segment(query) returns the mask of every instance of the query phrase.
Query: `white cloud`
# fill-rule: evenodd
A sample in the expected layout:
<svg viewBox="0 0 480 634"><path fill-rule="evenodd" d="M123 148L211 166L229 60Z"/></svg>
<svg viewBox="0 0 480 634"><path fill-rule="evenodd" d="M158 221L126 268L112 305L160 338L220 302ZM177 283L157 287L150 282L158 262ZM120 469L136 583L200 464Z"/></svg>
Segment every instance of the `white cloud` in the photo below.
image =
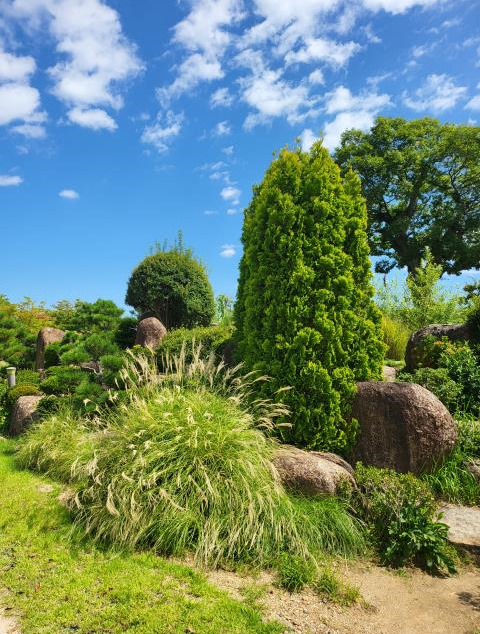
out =
<svg viewBox="0 0 480 634"><path fill-rule="evenodd" d="M222 152L228 156L232 156L234 153L234 146L232 145L225 147L222 150Z"/></svg>
<svg viewBox="0 0 480 634"><path fill-rule="evenodd" d="M228 208L226 212L227 215L235 215L239 213L239 210L236 208Z"/></svg>
<svg viewBox="0 0 480 634"><path fill-rule="evenodd" d="M31 56L17 57L5 51L0 50L0 82L8 81L20 83L28 82L30 77L36 71L36 62Z"/></svg>
<svg viewBox="0 0 480 634"><path fill-rule="evenodd" d="M228 186L223 188L220 194L223 200L231 202L229 204L237 205L239 202L239 198L241 194L241 190L233 186Z"/></svg>
<svg viewBox="0 0 480 634"><path fill-rule="evenodd" d="M227 136L231 134L231 127L228 121L220 121L214 128L212 134L217 137Z"/></svg>
<svg viewBox="0 0 480 634"><path fill-rule="evenodd" d="M0 125L6 125L19 120L28 121L37 111L40 106L40 96L38 90L26 84L7 83L0 86Z"/></svg>
<svg viewBox="0 0 480 634"><path fill-rule="evenodd" d="M475 96L471 99L469 101L464 108L468 109L475 110L480 110L480 94Z"/></svg>
<svg viewBox="0 0 480 634"><path fill-rule="evenodd" d="M315 135L312 130L307 128L308 129L304 129L300 136L302 150L305 152L309 151L312 146L317 139Z"/></svg>
<svg viewBox="0 0 480 634"><path fill-rule="evenodd" d="M310 84L314 85L316 84L320 85L324 83L324 76L321 70L319 69L315 69L317 70L311 72L308 79L309 79Z"/></svg>
<svg viewBox="0 0 480 634"><path fill-rule="evenodd" d="M225 244L221 247L220 256L226 258L230 258L236 255L236 249L235 245L231 244Z"/></svg>
<svg viewBox="0 0 480 634"><path fill-rule="evenodd" d="M71 200L75 200L79 198L79 193L74 190L67 189L60 191L58 195L63 198L66 199Z"/></svg>
<svg viewBox="0 0 480 634"><path fill-rule="evenodd" d="M115 129L116 125L108 114L97 106L119 109L123 104L121 89L123 83L137 75L144 68L137 56L135 47L123 34L118 12L100 0L14 0L10 9L14 16L27 20L30 26L39 29L47 28L56 41L56 51L63 59L48 71L54 82L53 93L71 108L68 114L70 121L95 129Z"/></svg>
<svg viewBox="0 0 480 634"><path fill-rule="evenodd" d="M223 78L224 74L220 62L216 59L209 59L203 55L198 53L194 53L185 59L179 67L177 76L173 83L167 87L157 89L157 95L161 103L166 107L169 103L171 99L179 96L186 92L191 90L203 81L210 81Z"/></svg>
<svg viewBox="0 0 480 634"><path fill-rule="evenodd" d="M390 98L388 94L383 94L362 92L358 96L354 96L349 89L343 86L340 86L325 95L326 103L325 111L329 114L349 110L358 110L377 111L390 103Z"/></svg>
<svg viewBox="0 0 480 634"><path fill-rule="evenodd" d="M40 139L46 137L46 132L43 126L30 123L23 123L25 124L18 125L11 128L12 131L18 134L20 134L27 138L34 139Z"/></svg>
<svg viewBox="0 0 480 634"><path fill-rule="evenodd" d="M360 110L351 112L342 112L337 115L334 120L327 123L324 128L325 135L323 143L328 149L333 150L339 144L342 133L348 129L354 128L366 131L372 127L374 120L374 114L371 112Z"/></svg>
<svg viewBox="0 0 480 634"><path fill-rule="evenodd" d="M390 13L395 14L403 13L416 6L423 7L429 7L444 1L442 0L362 0L364 6L368 9L375 11L383 10Z"/></svg>
<svg viewBox="0 0 480 634"><path fill-rule="evenodd" d="M152 144L161 154L169 150L169 142L180 134L184 118L183 113L175 114L169 110L163 117L160 112L155 123L146 127L143 132L141 139L142 143Z"/></svg>
<svg viewBox="0 0 480 634"><path fill-rule="evenodd" d="M17 186L23 183L23 179L19 176L15 175L16 176L8 175L0 175L0 187Z"/></svg>
<svg viewBox="0 0 480 634"><path fill-rule="evenodd" d="M210 99L210 105L213 107L223 106L224 107L230 107L233 102L233 96L227 87L223 87L216 90L212 95Z"/></svg>
<svg viewBox="0 0 480 634"><path fill-rule="evenodd" d="M421 111L430 110L436 112L441 112L454 107L466 94L468 88L461 86L456 86L452 78L445 74L431 74L427 78L422 87L416 90L412 98L405 91L403 94L404 103L410 108L417 111Z"/></svg>
<svg viewBox="0 0 480 634"><path fill-rule="evenodd" d="M213 210L206 210L205 212L204 210L204 215L209 216L218 215L218 212Z"/></svg>
<svg viewBox="0 0 480 634"><path fill-rule="evenodd" d="M70 121L81 126L95 130L99 130L103 129L111 131L115 130L118 127L115 121L105 110L96 108L84 109L77 107L68 111L67 115Z"/></svg>
<svg viewBox="0 0 480 634"><path fill-rule="evenodd" d="M285 57L286 64L303 63L309 63L313 61L320 61L339 68L344 66L355 53L359 51L361 47L356 43L352 41L344 43L338 43L334 41L323 38L308 38L305 42L305 46L296 51L289 51Z"/></svg>

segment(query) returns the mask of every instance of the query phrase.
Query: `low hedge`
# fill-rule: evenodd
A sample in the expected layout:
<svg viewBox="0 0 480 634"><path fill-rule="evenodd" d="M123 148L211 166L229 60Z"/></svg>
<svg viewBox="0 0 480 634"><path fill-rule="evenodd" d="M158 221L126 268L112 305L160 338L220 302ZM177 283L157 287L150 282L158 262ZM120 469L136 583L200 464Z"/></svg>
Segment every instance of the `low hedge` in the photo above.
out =
<svg viewBox="0 0 480 634"><path fill-rule="evenodd" d="M190 329L184 328L178 328L167 333L157 350L157 358L160 369L164 368L164 360L166 356L178 356L184 345L187 357L187 361L191 361L191 351L193 342L202 344L202 354L206 357L213 351L218 358L223 358L228 365L232 359L232 346L233 326L210 326L208 327L198 327Z"/></svg>

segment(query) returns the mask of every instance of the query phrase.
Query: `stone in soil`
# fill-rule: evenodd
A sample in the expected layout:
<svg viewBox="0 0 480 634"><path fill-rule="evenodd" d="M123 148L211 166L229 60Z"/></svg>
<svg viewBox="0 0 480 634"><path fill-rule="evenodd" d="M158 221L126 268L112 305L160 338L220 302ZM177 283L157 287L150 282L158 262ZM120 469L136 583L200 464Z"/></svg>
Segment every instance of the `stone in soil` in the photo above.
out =
<svg viewBox="0 0 480 634"><path fill-rule="evenodd" d="M446 504L440 508L443 516L440 520L449 526L448 538L452 543L463 546L480 548L480 508L472 507L468 507L450 504Z"/></svg>

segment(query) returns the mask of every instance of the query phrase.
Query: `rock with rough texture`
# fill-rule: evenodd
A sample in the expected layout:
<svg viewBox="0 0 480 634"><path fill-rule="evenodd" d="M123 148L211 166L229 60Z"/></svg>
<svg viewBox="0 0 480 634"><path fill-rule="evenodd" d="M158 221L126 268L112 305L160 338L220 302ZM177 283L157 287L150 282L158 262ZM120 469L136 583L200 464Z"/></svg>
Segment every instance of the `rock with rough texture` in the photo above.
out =
<svg viewBox="0 0 480 634"><path fill-rule="evenodd" d="M167 333L167 330L160 320L155 317L148 317L141 320L138 325L136 334L135 345L139 345L154 350L158 347L161 341Z"/></svg>
<svg viewBox="0 0 480 634"><path fill-rule="evenodd" d="M357 393L354 399L351 416L359 421L359 433L352 454L353 461L360 461L367 465L394 469L400 472L411 472L418 474L430 468L453 449L457 436L456 424L449 412L436 396L422 386L412 383L371 381L357 384Z"/></svg>
<svg viewBox="0 0 480 634"><path fill-rule="evenodd" d="M383 380L387 382L395 382L396 380L396 376L397 372L396 368L389 366L383 366Z"/></svg>
<svg viewBox="0 0 480 634"><path fill-rule="evenodd" d="M475 508L449 504L445 504L439 509L444 516L439 520L448 525L449 529L448 534L448 540L456 545L480 548L480 508Z"/></svg>
<svg viewBox="0 0 480 634"><path fill-rule="evenodd" d="M420 361L423 361L423 366L427 365L422 357L421 350L421 345L424 339L428 336L432 336L436 339L440 339L446 337L452 341L456 341L469 340L471 336L468 326L464 324L432 324L414 332L410 337L407 346L405 356L405 370L411 372L418 368Z"/></svg>
<svg viewBox="0 0 480 634"><path fill-rule="evenodd" d="M339 457L329 453L303 451L292 447L281 448L274 458L274 465L278 472L282 482L286 488L303 495L313 496L320 495L335 495L345 482L354 487L356 486L352 468Z"/></svg>
<svg viewBox="0 0 480 634"><path fill-rule="evenodd" d="M473 476L478 484L480 485L480 459L472 459L468 462L467 462L466 466L468 470Z"/></svg>
<svg viewBox="0 0 480 634"><path fill-rule="evenodd" d="M48 345L58 342L61 342L65 336L65 332L59 329L50 327L44 327L38 332L36 347L36 370L44 370L44 364L45 350Z"/></svg>
<svg viewBox="0 0 480 634"><path fill-rule="evenodd" d="M19 397L15 403L10 417L9 426L9 433L13 436L19 435L21 433L35 420L37 408L42 396L23 396Z"/></svg>

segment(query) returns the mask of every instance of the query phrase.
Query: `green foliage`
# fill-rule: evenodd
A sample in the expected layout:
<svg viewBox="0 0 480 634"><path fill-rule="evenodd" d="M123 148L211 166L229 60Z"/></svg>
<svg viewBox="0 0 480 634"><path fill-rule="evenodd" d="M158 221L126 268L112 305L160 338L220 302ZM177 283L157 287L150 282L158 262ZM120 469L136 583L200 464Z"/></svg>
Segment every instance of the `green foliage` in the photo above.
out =
<svg viewBox="0 0 480 634"><path fill-rule="evenodd" d="M329 567L325 567L317 576L312 585L317 594L329 600L342 606L348 607L358 602L361 597L358 587L349 584L341 581L333 570Z"/></svg>
<svg viewBox="0 0 480 634"><path fill-rule="evenodd" d="M29 384L38 385L40 384L40 373L34 370L23 369L16 372L16 385L25 384L25 383Z"/></svg>
<svg viewBox="0 0 480 634"><path fill-rule="evenodd" d="M48 395L55 395L70 394L74 392L76 388L80 385L85 378L86 374L82 369L62 366L54 366L46 370L46 378L41 382L40 386L43 392Z"/></svg>
<svg viewBox="0 0 480 634"><path fill-rule="evenodd" d="M144 259L134 270L130 278L125 301L140 313L154 313L168 329L181 327L208 326L212 321L215 312L214 295L204 267L189 251L181 252L174 250L168 251L161 251Z"/></svg>
<svg viewBox="0 0 480 634"><path fill-rule="evenodd" d="M283 552L276 563L276 568L278 585L289 592L298 592L302 590L313 581L315 574L315 565L311 560L289 554Z"/></svg>
<svg viewBox="0 0 480 634"><path fill-rule="evenodd" d="M231 326L233 323L233 314L234 302L231 298L224 294L220 294L216 299L216 313L215 317L216 321L219 325L226 326Z"/></svg>
<svg viewBox="0 0 480 634"><path fill-rule="evenodd" d="M386 354L387 359L402 360L405 358L405 354L406 348L410 334L410 329L400 321L392 318L385 314L382 314L382 325L383 339L387 349Z"/></svg>
<svg viewBox="0 0 480 634"><path fill-rule="evenodd" d="M412 563L426 569L430 573L435 574L445 569L449 573L454 572L454 564L451 551L446 540L446 526L436 521L436 504L434 498L427 485L410 474L399 474L390 470L367 467L357 463L355 475L359 489L354 492L354 505L361 517L366 523L374 540L387 564L398 566Z"/></svg>
<svg viewBox="0 0 480 634"><path fill-rule="evenodd" d="M395 280L391 282L385 280L383 284L377 286L376 301L383 314L398 322L403 323L408 330L413 331L430 324L460 323L464 321L465 315L465 309L462 305L462 297L444 288L440 283L440 278L442 274L441 267L434 263L430 251L426 248L426 255L414 272L408 275L406 283L402 285Z"/></svg>
<svg viewBox="0 0 480 634"><path fill-rule="evenodd" d="M232 344L233 326L208 326L210 327L182 328L174 330L168 332L161 342L156 352L158 361L160 367L164 367L166 357L179 356L183 347L189 362L192 358L192 352L195 346L201 346L201 354L206 359L212 352L218 360L225 357Z"/></svg>
<svg viewBox="0 0 480 634"><path fill-rule="evenodd" d="M7 390L4 397L6 407L8 411L11 411L15 403L21 396L25 396L40 395L41 391L37 385L33 384L23 383Z"/></svg>
<svg viewBox="0 0 480 634"><path fill-rule="evenodd" d="M52 312L52 316L56 326L64 330L80 332L86 334L90 334L94 332L110 332L115 330L119 326L123 312L113 301L99 299L93 303L78 300L73 304L66 301L59 302L54 308Z"/></svg>
<svg viewBox="0 0 480 634"><path fill-rule="evenodd" d="M3 428L7 425L8 411L5 398L8 389L6 381L0 378L0 433L1 435Z"/></svg>
<svg viewBox="0 0 480 634"><path fill-rule="evenodd" d="M28 309L22 308L21 304L10 303L5 296L0 294L0 367L10 365L19 368L27 368L33 365L35 354L35 341L37 332L33 330L38 324L48 325L48 315L37 307L29 305Z"/></svg>
<svg viewBox="0 0 480 634"><path fill-rule="evenodd" d="M457 274L466 269L476 268L480 259L480 244L476 238L478 227L478 209L480 198L480 128L468 125L442 124L438 120L427 118L408 121L401 118L378 117L370 131L350 130L344 133L335 157L344 171L352 168L360 175L369 213L369 232L373 254L385 257L375 265L378 272L386 273L395 266L406 267L413 273L426 253L426 248L430 248L434 259L444 272Z"/></svg>
<svg viewBox="0 0 480 634"><path fill-rule="evenodd" d="M113 343L108 335L104 334L92 334L83 341L83 346L86 352L88 353L90 360L97 361L103 356L115 354L118 350L118 347Z"/></svg>
<svg viewBox="0 0 480 634"><path fill-rule="evenodd" d="M480 296L476 296L471 299L471 303L468 310L466 322L469 328L471 335L472 339L478 344L480 344Z"/></svg>
<svg viewBox="0 0 480 634"><path fill-rule="evenodd" d="M366 233L366 211L358 180L350 171L343 181L327 150L318 143L308 152L282 150L267 170L263 182L255 188L253 199L245 214L242 240L245 251L240 266L238 298L235 310L236 338L238 342L238 358L244 361L246 368L272 377L272 381L262 386L260 395L271 396L280 388L292 387L281 397L294 413L292 427L284 430L284 438L298 445L342 451L352 443L357 429L355 421L349 421L348 413L356 381L379 377L383 358L379 312L373 304L369 255Z"/></svg>
<svg viewBox="0 0 480 634"><path fill-rule="evenodd" d="M450 378L449 371L445 368L420 368L411 373L402 372L398 377L399 381L412 382L421 385L437 396L442 403L451 411L455 412L462 398L462 386Z"/></svg>
<svg viewBox="0 0 480 634"><path fill-rule="evenodd" d="M135 317L124 317L120 322L114 335L115 343L122 349L132 348L135 344L136 332L138 324L138 319Z"/></svg>

